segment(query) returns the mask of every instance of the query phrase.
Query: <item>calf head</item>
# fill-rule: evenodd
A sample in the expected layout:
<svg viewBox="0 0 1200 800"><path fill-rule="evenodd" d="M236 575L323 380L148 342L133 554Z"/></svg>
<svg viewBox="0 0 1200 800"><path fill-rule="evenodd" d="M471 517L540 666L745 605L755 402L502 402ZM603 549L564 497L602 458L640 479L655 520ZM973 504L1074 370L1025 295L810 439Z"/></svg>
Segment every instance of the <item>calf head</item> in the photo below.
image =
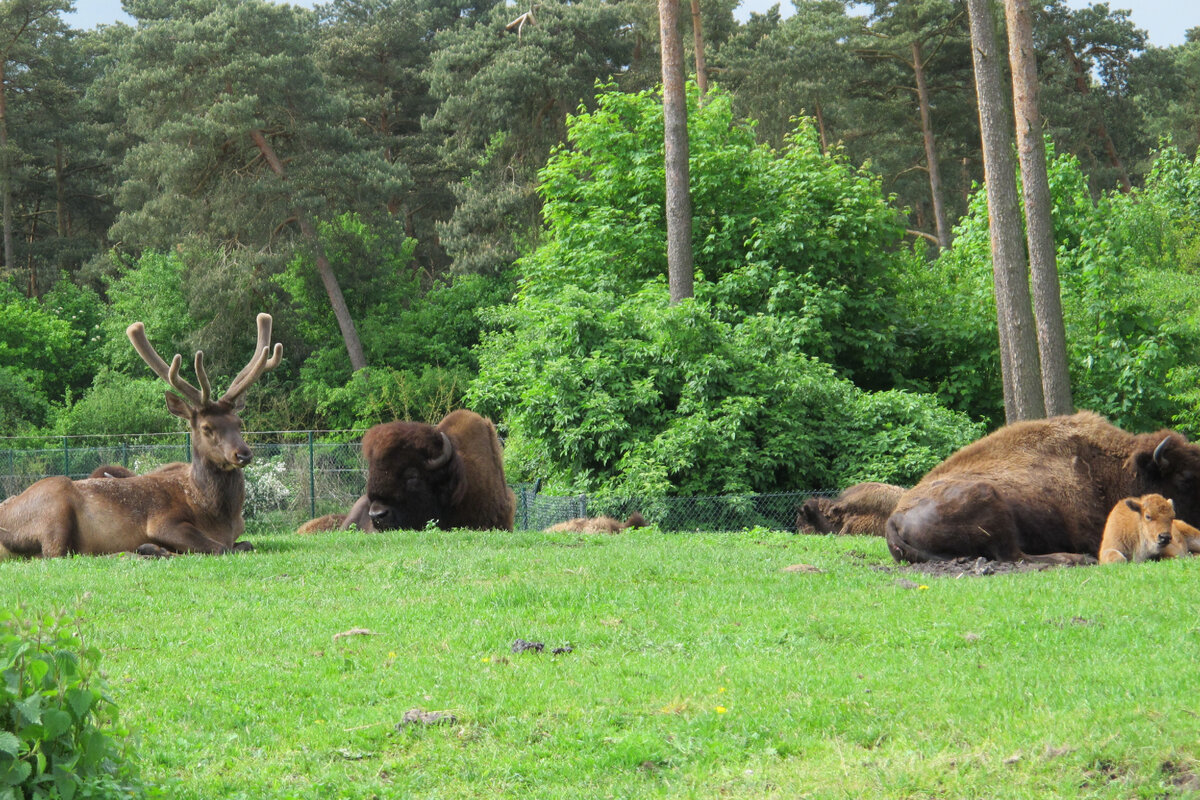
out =
<svg viewBox="0 0 1200 800"><path fill-rule="evenodd" d="M1158 494L1149 494L1138 498L1125 498L1125 505L1138 515L1138 531L1147 552L1156 555L1171 545L1173 538L1173 525L1175 517L1175 509L1172 501Z"/></svg>
<svg viewBox="0 0 1200 800"><path fill-rule="evenodd" d="M367 495L369 502L368 514L375 530L423 528L428 522L440 519L462 493L464 487L462 460L450 438L432 425L412 422L394 422L373 426L364 436L362 445L364 457L368 464Z"/></svg>

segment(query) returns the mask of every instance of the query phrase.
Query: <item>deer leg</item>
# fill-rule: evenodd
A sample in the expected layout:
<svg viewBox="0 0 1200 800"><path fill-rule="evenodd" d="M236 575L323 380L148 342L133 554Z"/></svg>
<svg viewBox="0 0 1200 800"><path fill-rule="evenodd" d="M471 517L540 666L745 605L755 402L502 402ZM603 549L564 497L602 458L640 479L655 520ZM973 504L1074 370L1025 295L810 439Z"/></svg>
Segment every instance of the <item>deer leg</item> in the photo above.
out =
<svg viewBox="0 0 1200 800"><path fill-rule="evenodd" d="M144 543L135 550L136 554L146 557L157 558L164 558L176 555L171 551L152 543Z"/></svg>
<svg viewBox="0 0 1200 800"><path fill-rule="evenodd" d="M206 536L199 528L189 523L180 523L161 527L150 536L150 544L157 545L176 553L224 554L230 552L230 548L223 544Z"/></svg>

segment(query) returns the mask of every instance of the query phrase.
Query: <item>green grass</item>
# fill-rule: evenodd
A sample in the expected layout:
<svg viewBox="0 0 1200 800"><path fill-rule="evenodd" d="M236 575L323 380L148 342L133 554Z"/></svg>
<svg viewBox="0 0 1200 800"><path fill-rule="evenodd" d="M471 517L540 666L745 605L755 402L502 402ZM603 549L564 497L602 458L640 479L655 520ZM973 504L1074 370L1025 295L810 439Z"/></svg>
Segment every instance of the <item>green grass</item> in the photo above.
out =
<svg viewBox="0 0 1200 800"><path fill-rule="evenodd" d="M85 635L98 647L123 720L137 733L144 774L174 798L798 798L1177 797L1197 789L1200 772L1200 619L1196 618L1200 559L962 579L926 578L897 571L880 539L793 536L779 533L667 534L646 531L604 536L429 531L382 535L258 536L253 554L152 560L117 557L0 562L0 604L78 611ZM455 724L396 728L407 709L453 712ZM510 651L517 638L545 642L543 653ZM780 571L797 562L820 567L821 573ZM334 636L357 627L375 635Z"/></svg>

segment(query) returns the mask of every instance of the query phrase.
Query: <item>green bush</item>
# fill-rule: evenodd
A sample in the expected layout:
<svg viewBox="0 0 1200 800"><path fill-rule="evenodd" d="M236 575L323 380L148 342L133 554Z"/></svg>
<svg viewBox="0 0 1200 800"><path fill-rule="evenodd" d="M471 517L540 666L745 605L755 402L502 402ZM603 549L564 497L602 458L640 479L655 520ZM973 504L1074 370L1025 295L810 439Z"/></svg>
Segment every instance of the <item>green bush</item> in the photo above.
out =
<svg viewBox="0 0 1200 800"><path fill-rule="evenodd" d="M98 669L100 654L96 648L84 645L79 634L69 629L67 620L49 615L35 619L0 611L0 750L0 800L29 800L35 798L116 800L146 796L125 742L125 732L118 726L116 710Z"/></svg>

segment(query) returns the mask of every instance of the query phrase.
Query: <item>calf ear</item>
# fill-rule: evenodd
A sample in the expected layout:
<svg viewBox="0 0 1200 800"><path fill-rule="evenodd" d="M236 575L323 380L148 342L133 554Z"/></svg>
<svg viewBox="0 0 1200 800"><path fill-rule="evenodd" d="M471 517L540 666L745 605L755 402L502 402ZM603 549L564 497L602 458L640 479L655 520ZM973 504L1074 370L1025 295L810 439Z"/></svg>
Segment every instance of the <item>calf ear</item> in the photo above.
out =
<svg viewBox="0 0 1200 800"><path fill-rule="evenodd" d="M1142 508L1141 504L1139 500L1135 498L1128 498L1123 502L1131 509L1136 512L1140 514Z"/></svg>

